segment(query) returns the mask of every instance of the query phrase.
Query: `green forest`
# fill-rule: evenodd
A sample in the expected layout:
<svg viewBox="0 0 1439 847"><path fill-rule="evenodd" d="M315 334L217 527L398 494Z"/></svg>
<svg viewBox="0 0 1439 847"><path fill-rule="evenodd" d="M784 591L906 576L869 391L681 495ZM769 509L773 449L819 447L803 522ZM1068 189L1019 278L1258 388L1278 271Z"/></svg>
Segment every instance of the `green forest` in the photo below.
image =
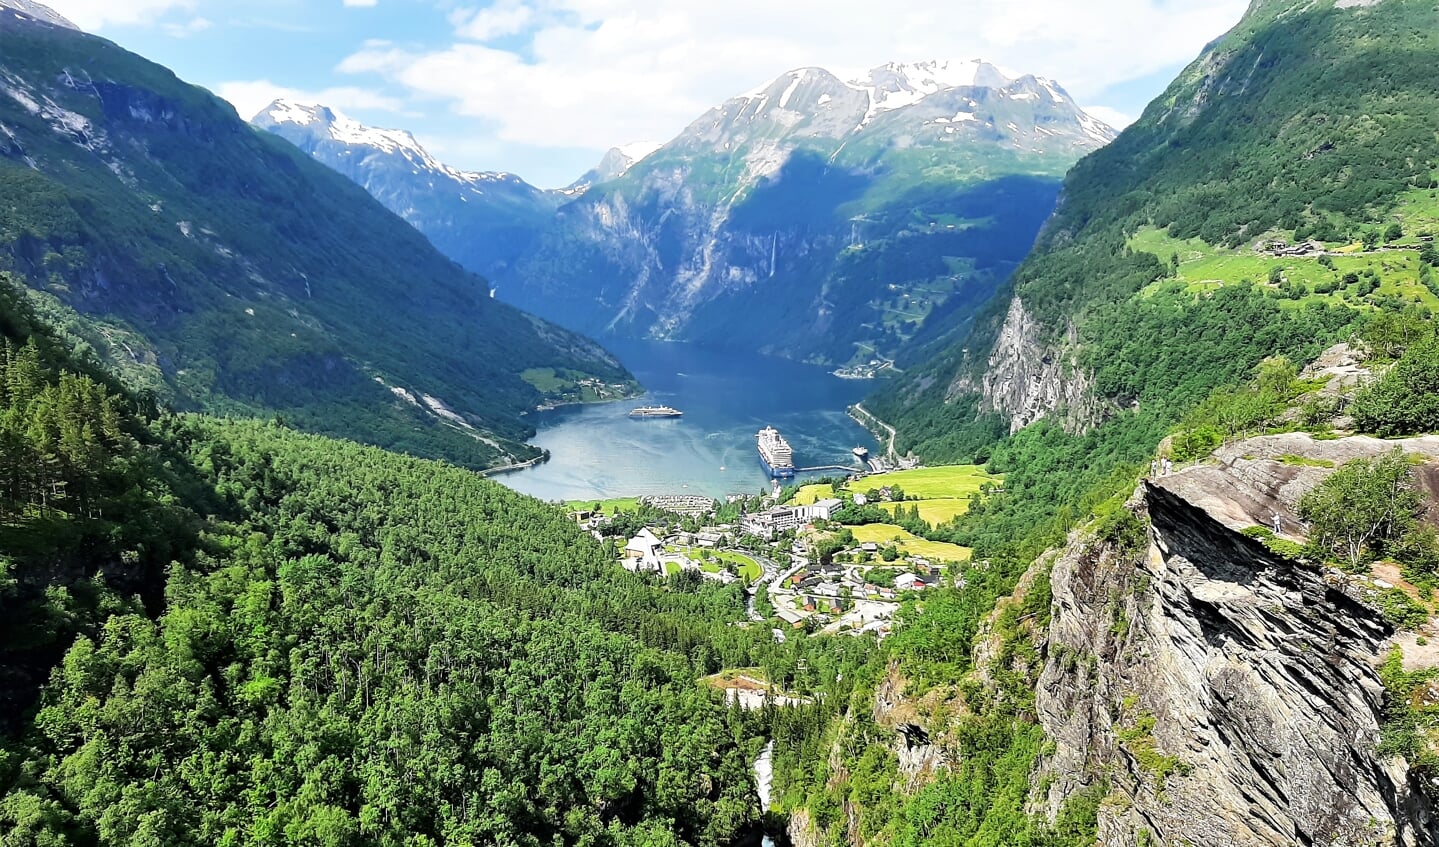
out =
<svg viewBox="0 0 1439 847"><path fill-rule="evenodd" d="M0 771L0 829L11 844L729 844L755 828L759 814L750 768L765 728L695 681L726 666L759 666L785 684L820 692L862 659L867 645L859 640L774 644L767 631L731 626L744 617L742 589L700 585L681 590L622 572L609 552L556 510L456 467L296 432L271 422L174 414L145 406L59 343L9 288L0 311L4 335L0 437L7 459L3 490L0 679L5 680Z"/></svg>

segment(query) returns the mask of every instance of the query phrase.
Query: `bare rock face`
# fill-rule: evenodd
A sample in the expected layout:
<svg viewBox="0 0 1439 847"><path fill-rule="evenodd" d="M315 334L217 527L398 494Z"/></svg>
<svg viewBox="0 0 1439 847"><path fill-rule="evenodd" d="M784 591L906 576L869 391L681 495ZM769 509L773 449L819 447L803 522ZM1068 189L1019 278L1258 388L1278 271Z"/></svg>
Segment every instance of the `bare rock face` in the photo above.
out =
<svg viewBox="0 0 1439 847"><path fill-rule="evenodd" d="M1274 509L1288 514L1299 497L1332 470L1277 461L1290 454L1335 462L1384 453L1393 445L1372 438L1316 442L1300 434L1251 440L1222 451L1217 462L1142 485L1131 507L1153 527L1143 550L1077 537L1051 572L1054 600L1046 666L1037 695L1039 718L1056 745L1035 779L1046 790L1035 805L1051 814L1078 790L1106 779L1111 793L1100 812L1101 845L1185 844L1203 847L1242 845L1397 845L1427 847L1439 844L1438 786L1429 784L1399 759L1377 754L1385 693L1375 670L1394 633L1346 581L1315 567L1282 558L1237 530L1262 521ZM1403 443L1422 454L1439 446L1423 438Z"/></svg>
<svg viewBox="0 0 1439 847"><path fill-rule="evenodd" d="M981 411L998 413L1009 419L1011 432L1016 432L1034 422L1056 413L1062 414L1064 427L1071 431L1084 431L1098 424L1103 417L1102 402L1095 397L1092 376L1075 362L1071 354L1074 339L1064 348L1045 344L1041 326L1028 312L1017 296L1013 301L990 356L983 376L977 384L971 375L962 376L950 389L950 396L975 392L981 393Z"/></svg>

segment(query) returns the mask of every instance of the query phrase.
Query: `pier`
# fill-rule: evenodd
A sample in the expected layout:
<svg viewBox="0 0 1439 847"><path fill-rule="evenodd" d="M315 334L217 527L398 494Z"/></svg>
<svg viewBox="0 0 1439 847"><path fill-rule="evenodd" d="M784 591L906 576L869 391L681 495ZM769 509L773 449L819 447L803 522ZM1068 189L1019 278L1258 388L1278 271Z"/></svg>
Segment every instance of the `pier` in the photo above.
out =
<svg viewBox="0 0 1439 847"><path fill-rule="evenodd" d="M823 466L796 468L796 473L802 473L823 472L836 471L848 473L864 473L867 469L856 466L829 465Z"/></svg>

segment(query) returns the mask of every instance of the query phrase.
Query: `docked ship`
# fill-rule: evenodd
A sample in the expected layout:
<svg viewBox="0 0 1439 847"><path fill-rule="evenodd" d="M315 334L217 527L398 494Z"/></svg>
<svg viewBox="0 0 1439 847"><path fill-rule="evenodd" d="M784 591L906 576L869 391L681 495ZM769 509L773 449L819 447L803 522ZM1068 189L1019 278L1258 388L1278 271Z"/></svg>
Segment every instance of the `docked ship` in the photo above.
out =
<svg viewBox="0 0 1439 847"><path fill-rule="evenodd" d="M759 457L762 465L772 478L793 478L796 473L792 448L774 427L766 427L757 434L757 444Z"/></svg>
<svg viewBox="0 0 1439 847"><path fill-rule="evenodd" d="M629 413L629 417L642 419L657 418L677 418L683 416L683 412L668 406L645 406L634 409Z"/></svg>

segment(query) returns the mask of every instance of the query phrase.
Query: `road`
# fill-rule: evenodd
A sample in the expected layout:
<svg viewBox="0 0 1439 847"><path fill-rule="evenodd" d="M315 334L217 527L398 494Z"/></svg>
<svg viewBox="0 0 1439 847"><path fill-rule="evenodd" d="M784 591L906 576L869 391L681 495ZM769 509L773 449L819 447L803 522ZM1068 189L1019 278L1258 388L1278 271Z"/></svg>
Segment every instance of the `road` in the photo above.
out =
<svg viewBox="0 0 1439 847"><path fill-rule="evenodd" d="M889 435L885 456L890 462L897 462L897 457L895 453L895 443L897 436L897 432L895 428L881 420L867 410L860 404L856 404L852 411L869 420L872 424L888 431ZM867 428L871 427L863 421L859 422Z"/></svg>

